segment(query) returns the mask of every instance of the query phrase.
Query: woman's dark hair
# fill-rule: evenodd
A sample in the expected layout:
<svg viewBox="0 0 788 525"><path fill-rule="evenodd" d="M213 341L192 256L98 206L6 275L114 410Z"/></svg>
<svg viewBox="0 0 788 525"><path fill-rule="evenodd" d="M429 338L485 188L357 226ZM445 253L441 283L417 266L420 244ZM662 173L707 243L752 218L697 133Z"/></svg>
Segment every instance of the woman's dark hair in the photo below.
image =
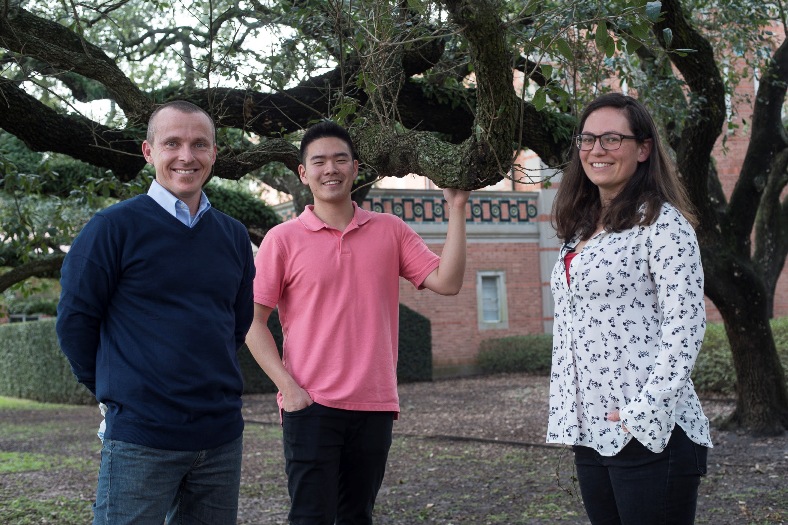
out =
<svg viewBox="0 0 788 525"><path fill-rule="evenodd" d="M560 239L567 241L576 237L585 241L592 236L601 222L607 231L622 231L639 224L650 225L656 220L663 203L668 202L678 209L694 227L697 223L693 207L673 163L663 146L652 118L644 106L634 98L617 93L610 93L598 97L587 106L581 116L578 129L581 133L588 116L599 109L608 107L620 109L627 119L636 141L641 144L648 140L652 142L651 153L645 161L639 162L634 174L617 196L603 209L598 189L586 175L582 166L578 149L573 147L568 166L565 170L554 200L551 221Z"/></svg>
<svg viewBox="0 0 788 525"><path fill-rule="evenodd" d="M301 140L300 147L300 162L304 163L305 159L305 155L308 145L317 140L323 138L332 137L340 139L348 144L353 160L358 160L358 156L352 140L347 130L333 121L324 120L309 127Z"/></svg>

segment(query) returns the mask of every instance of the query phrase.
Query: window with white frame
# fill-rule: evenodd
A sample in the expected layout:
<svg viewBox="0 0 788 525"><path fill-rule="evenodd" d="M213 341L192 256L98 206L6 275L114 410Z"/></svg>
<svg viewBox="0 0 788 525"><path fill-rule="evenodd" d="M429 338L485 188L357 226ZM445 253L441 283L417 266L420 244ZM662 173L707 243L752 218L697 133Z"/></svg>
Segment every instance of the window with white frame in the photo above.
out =
<svg viewBox="0 0 788 525"><path fill-rule="evenodd" d="M497 329L508 329L508 321L507 302L505 280L505 272L501 271L479 271L477 274L477 298L478 324L480 330Z"/></svg>

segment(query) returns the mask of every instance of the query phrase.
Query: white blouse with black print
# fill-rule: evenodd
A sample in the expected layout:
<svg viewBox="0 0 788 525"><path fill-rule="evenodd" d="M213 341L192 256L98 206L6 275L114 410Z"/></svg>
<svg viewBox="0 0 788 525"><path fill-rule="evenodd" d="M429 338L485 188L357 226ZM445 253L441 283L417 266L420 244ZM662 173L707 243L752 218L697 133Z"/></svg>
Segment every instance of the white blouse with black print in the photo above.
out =
<svg viewBox="0 0 788 525"><path fill-rule="evenodd" d="M564 257L577 240L573 240L562 247L551 277L551 287L555 303L549 418L547 442L589 446L604 456L614 456L634 437L654 453L665 449L675 424L680 425L693 442L711 447L708 418L703 413L690 376L705 333L704 278L696 236L691 226L675 207L665 203L656 221L651 226L639 226L617 233L601 232L590 239L570 264L570 282L568 286ZM617 422L607 421L607 415L618 408L621 419Z"/></svg>

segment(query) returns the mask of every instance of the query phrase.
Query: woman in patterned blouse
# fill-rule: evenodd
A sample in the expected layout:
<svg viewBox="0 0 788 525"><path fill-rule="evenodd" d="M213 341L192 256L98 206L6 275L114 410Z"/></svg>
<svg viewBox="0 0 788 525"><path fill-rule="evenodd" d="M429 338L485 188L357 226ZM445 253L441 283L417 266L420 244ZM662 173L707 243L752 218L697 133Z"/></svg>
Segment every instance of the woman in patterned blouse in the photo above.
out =
<svg viewBox="0 0 788 525"><path fill-rule="evenodd" d="M593 101L582 114L576 144L554 201L553 220L558 236L564 243L550 280L555 306L549 418L547 441L572 445L583 502L592 524L693 524L700 478L706 473L707 448L712 446L708 420L702 410L690 377L705 331L704 280L691 205L675 169L662 146L652 118L637 100L620 94L606 94Z"/></svg>

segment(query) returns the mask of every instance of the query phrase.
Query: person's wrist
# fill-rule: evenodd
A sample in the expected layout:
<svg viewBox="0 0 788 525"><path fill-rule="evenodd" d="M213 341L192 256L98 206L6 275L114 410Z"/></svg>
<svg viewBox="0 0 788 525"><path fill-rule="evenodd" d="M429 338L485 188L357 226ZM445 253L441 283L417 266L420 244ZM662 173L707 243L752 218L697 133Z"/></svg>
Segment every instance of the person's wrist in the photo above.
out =
<svg viewBox="0 0 788 525"><path fill-rule="evenodd" d="M291 397L297 395L301 388L296 382L291 380L287 385L280 389L284 397Z"/></svg>

